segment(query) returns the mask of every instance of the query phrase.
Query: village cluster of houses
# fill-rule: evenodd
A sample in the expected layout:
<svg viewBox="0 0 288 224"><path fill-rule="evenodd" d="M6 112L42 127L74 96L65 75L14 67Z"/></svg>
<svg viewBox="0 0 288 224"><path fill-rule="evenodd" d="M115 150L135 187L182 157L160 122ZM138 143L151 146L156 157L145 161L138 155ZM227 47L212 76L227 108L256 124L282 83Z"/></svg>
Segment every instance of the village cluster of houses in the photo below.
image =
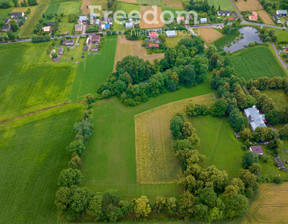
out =
<svg viewBox="0 0 288 224"><path fill-rule="evenodd" d="M245 109L244 112L245 116L246 116L249 122L250 127L253 132L259 127L267 127L266 124L265 114L261 114L259 110L255 107L257 106L253 106L253 107ZM268 142L260 142L259 141L259 145L250 146L249 150L259 155L260 156L265 156L264 153L262 146L260 144L268 144ZM279 170L286 171L286 167L283 162L281 158L278 156L274 158L275 163L276 163Z"/></svg>
<svg viewBox="0 0 288 224"><path fill-rule="evenodd" d="M287 10L277 10L275 15L272 16L274 20L275 22L276 20L276 23L280 25L281 23L282 25L282 21L279 19L282 17L287 17ZM286 20L286 24L288 27L288 20Z"/></svg>
<svg viewBox="0 0 288 224"><path fill-rule="evenodd" d="M4 21L5 25L1 27L1 29L3 32L7 32L11 30L11 27L9 23L10 21L10 19L15 19L18 26L20 27L22 23L23 20L27 20L27 15L26 17L24 12L11 12L10 14L10 18L8 17L6 17Z"/></svg>
<svg viewBox="0 0 288 224"><path fill-rule="evenodd" d="M228 21L232 22L237 18L237 14L233 12L225 10L219 10L218 12L217 10L217 15L220 16L216 19L221 19L221 17L223 17L227 18Z"/></svg>

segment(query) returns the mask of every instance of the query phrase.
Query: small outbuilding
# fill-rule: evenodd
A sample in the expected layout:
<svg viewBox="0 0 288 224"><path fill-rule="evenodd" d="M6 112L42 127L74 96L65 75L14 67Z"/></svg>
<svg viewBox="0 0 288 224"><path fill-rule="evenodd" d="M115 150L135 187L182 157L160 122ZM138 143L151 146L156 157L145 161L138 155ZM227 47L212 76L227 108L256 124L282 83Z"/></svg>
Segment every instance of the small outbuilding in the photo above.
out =
<svg viewBox="0 0 288 224"><path fill-rule="evenodd" d="M10 31L10 27L11 29L10 25L6 25L8 26L2 26L1 30L4 32L6 32Z"/></svg>
<svg viewBox="0 0 288 224"><path fill-rule="evenodd" d="M130 29L133 28L133 23L125 23L125 27L126 29Z"/></svg>
<svg viewBox="0 0 288 224"><path fill-rule="evenodd" d="M169 30L167 31L166 32L166 36L169 38L177 37L177 34L175 30Z"/></svg>
<svg viewBox="0 0 288 224"><path fill-rule="evenodd" d="M274 158L274 160L277 164L278 169L284 171L286 171L286 167L283 162L281 158L278 156Z"/></svg>
<svg viewBox="0 0 288 224"><path fill-rule="evenodd" d="M10 20L9 16L8 18L7 16L6 19L4 21L5 25L6 23L7 25Z"/></svg>
<svg viewBox="0 0 288 224"><path fill-rule="evenodd" d="M51 33L52 29L51 30L51 26L46 26L42 27L42 30L45 32Z"/></svg>
<svg viewBox="0 0 288 224"><path fill-rule="evenodd" d="M64 52L64 48L60 48L58 51L58 55L62 55Z"/></svg>
<svg viewBox="0 0 288 224"><path fill-rule="evenodd" d="M201 24L207 23L208 22L207 18L201 18L200 21Z"/></svg>

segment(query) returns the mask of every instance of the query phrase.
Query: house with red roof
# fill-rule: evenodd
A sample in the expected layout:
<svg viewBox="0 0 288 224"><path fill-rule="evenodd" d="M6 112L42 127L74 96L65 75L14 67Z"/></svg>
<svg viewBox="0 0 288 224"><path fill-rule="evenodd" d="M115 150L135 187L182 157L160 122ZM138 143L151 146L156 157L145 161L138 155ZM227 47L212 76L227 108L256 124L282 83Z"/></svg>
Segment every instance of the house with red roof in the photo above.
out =
<svg viewBox="0 0 288 224"><path fill-rule="evenodd" d="M252 21L257 21L258 19L258 13L255 11L253 11L251 16L249 16L249 20Z"/></svg>
<svg viewBox="0 0 288 224"><path fill-rule="evenodd" d="M158 38L158 36L157 32L150 32L149 34L149 38L152 39Z"/></svg>
<svg viewBox="0 0 288 224"><path fill-rule="evenodd" d="M149 44L145 47L149 49L150 48L154 47L155 48L159 48L159 44Z"/></svg>

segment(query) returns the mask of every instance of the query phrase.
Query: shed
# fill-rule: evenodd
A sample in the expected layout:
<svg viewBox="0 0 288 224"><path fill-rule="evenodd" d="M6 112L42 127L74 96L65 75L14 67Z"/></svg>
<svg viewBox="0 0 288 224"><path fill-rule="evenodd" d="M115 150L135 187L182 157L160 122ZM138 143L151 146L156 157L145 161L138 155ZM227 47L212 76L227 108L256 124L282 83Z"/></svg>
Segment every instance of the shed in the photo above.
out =
<svg viewBox="0 0 288 224"><path fill-rule="evenodd" d="M64 48L60 48L58 51L58 55L62 55L64 51Z"/></svg>
<svg viewBox="0 0 288 224"><path fill-rule="evenodd" d="M9 16L8 18L7 16L6 19L4 21L5 25L6 23L7 25L10 20Z"/></svg>

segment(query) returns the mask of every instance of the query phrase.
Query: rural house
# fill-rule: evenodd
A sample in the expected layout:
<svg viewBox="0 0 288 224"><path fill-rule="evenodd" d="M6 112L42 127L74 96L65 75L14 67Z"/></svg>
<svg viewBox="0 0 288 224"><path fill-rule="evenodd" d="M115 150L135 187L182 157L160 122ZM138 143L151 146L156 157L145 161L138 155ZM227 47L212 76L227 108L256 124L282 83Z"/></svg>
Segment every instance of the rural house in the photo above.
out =
<svg viewBox="0 0 288 224"><path fill-rule="evenodd" d="M46 26L42 27L43 32L46 32L51 33L52 29L51 30L51 26Z"/></svg>
<svg viewBox="0 0 288 224"><path fill-rule="evenodd" d="M159 44L150 44L146 45L147 50L148 49L154 47L155 48L159 48Z"/></svg>
<svg viewBox="0 0 288 224"><path fill-rule="evenodd" d="M201 24L207 23L208 22L207 18L201 18L200 21Z"/></svg>
<svg viewBox="0 0 288 224"><path fill-rule="evenodd" d="M66 39L62 44L62 45L67 46L73 46L74 44L74 40L72 39Z"/></svg>
<svg viewBox="0 0 288 224"><path fill-rule="evenodd" d="M6 19L4 21L5 24L7 25L10 20L9 16L8 18L7 16Z"/></svg>
<svg viewBox="0 0 288 224"><path fill-rule="evenodd" d="M277 10L276 13L277 16L287 16L287 10Z"/></svg>
<svg viewBox="0 0 288 224"><path fill-rule="evenodd" d="M80 24L76 24L75 27L75 32L82 32L82 25Z"/></svg>
<svg viewBox="0 0 288 224"><path fill-rule="evenodd" d="M274 158L274 160L277 164L278 169L284 171L286 171L286 167L283 162L281 158L278 156Z"/></svg>
<svg viewBox="0 0 288 224"><path fill-rule="evenodd" d="M179 17L176 18L178 24L180 24L180 23L185 21L185 17L183 16Z"/></svg>
<svg viewBox="0 0 288 224"><path fill-rule="evenodd" d="M5 25L7 26L2 26L2 28L1 28L3 32L7 32L10 31L10 25Z"/></svg>
<svg viewBox="0 0 288 224"><path fill-rule="evenodd" d="M98 45L100 43L100 39L101 39L100 35L93 34L89 37L91 37L91 40L92 44Z"/></svg>
<svg viewBox="0 0 288 224"><path fill-rule="evenodd" d="M260 114L258 108L257 110L256 106L253 106L253 107L245 109L244 111L245 115L248 119L250 126L253 132L258 127L266 127L265 120L265 116L264 114Z"/></svg>
<svg viewBox="0 0 288 224"><path fill-rule="evenodd" d="M154 39L158 38L158 34L155 32L149 32L149 37L150 39Z"/></svg>
<svg viewBox="0 0 288 224"><path fill-rule="evenodd" d="M19 18L24 17L24 12L11 12L10 16L12 17L10 18Z"/></svg>
<svg viewBox="0 0 288 224"><path fill-rule="evenodd" d="M51 26L55 25L55 21L51 21L46 23L47 26Z"/></svg>
<svg viewBox="0 0 288 224"><path fill-rule="evenodd" d="M125 23L125 27L126 29L130 29L133 28L133 23Z"/></svg>
<svg viewBox="0 0 288 224"><path fill-rule="evenodd" d="M253 11L251 16L249 16L249 20L252 21L257 21L258 19L258 15L256 11Z"/></svg>
<svg viewBox="0 0 288 224"><path fill-rule="evenodd" d="M86 23L88 20L87 16L80 16L79 18L79 22L82 23Z"/></svg>
<svg viewBox="0 0 288 224"><path fill-rule="evenodd" d="M93 48L92 46L91 51L98 51L98 48L94 47Z"/></svg>
<svg viewBox="0 0 288 224"><path fill-rule="evenodd" d="M168 30L167 32L166 30L166 35L168 38L177 37L177 35L176 31L172 30Z"/></svg>
<svg viewBox="0 0 288 224"><path fill-rule="evenodd" d="M226 17L231 15L231 13L232 12L228 11L219 10L217 13L218 16L221 16Z"/></svg>
<svg viewBox="0 0 288 224"><path fill-rule="evenodd" d="M249 149L250 151L258 154L259 155L263 156L264 154L262 147L258 145L259 146L251 146Z"/></svg>

